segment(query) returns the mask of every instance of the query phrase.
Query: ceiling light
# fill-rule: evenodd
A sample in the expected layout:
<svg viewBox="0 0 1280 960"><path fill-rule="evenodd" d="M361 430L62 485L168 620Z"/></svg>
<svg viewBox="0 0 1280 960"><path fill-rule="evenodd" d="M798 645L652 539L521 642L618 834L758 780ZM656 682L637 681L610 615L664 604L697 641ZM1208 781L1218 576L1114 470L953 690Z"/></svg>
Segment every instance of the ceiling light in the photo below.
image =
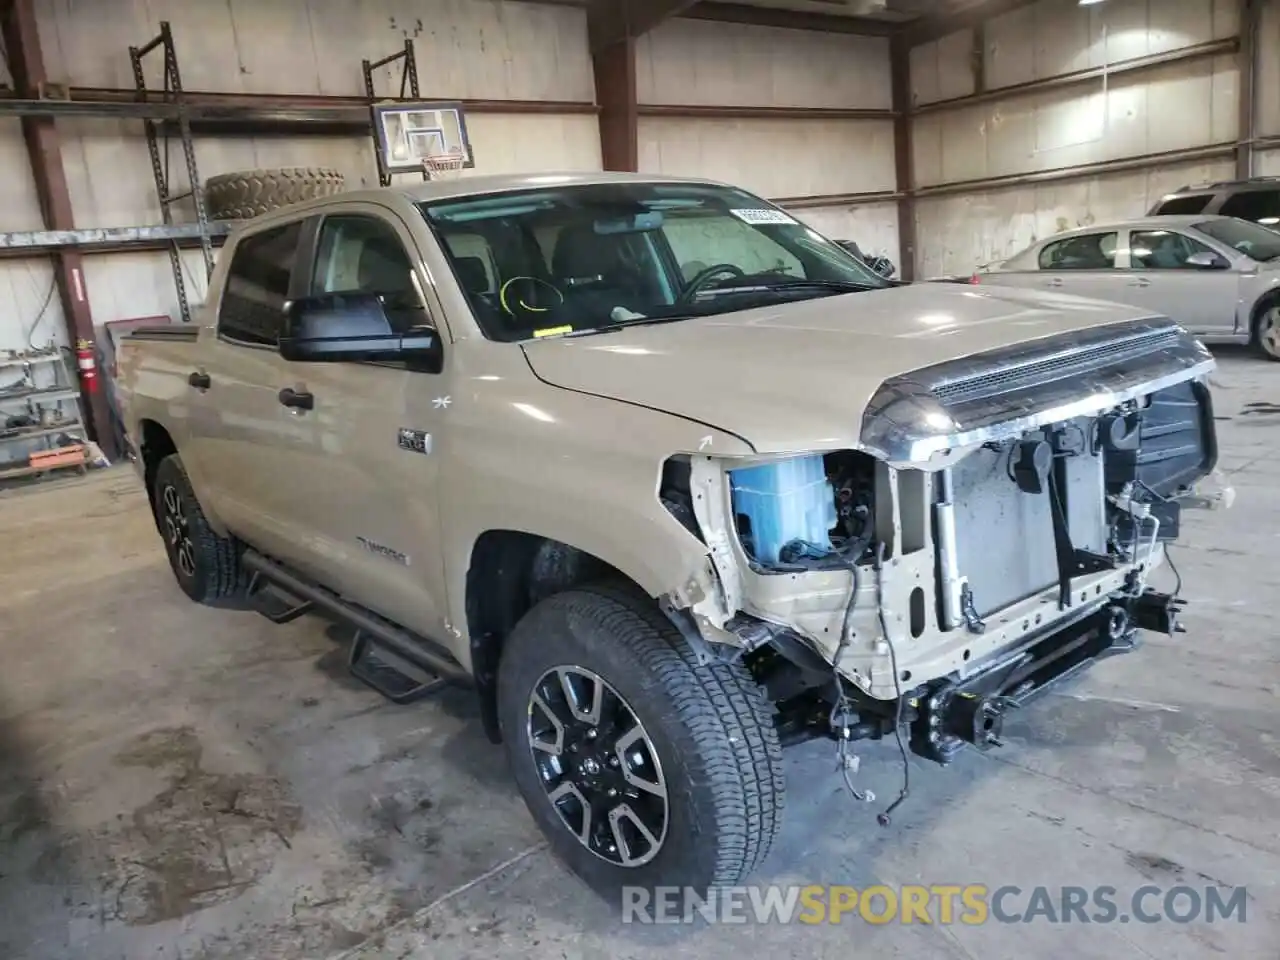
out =
<svg viewBox="0 0 1280 960"><path fill-rule="evenodd" d="M1078 0L1078 4L1081 6L1087 6L1094 5L1105 1L1103 0Z"/></svg>

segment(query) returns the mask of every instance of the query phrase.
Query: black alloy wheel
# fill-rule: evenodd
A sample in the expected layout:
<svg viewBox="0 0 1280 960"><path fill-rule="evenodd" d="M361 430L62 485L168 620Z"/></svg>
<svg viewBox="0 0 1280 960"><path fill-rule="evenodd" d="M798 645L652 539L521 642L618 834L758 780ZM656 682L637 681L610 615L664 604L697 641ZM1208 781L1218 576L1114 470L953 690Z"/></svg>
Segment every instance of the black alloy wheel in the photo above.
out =
<svg viewBox="0 0 1280 960"><path fill-rule="evenodd" d="M172 482L161 485L159 508L162 533L170 559L176 574L185 579L193 578L196 573L194 544L191 538L190 525L182 492Z"/></svg>
<svg viewBox="0 0 1280 960"><path fill-rule="evenodd" d="M157 529L162 538L169 563L178 585L189 598L199 603L236 606L243 600L247 581L239 562L242 546L232 538L218 535L210 526L179 456L171 453L156 465L151 492L151 500Z"/></svg>
<svg viewBox="0 0 1280 960"><path fill-rule="evenodd" d="M528 738L533 758L548 798L569 831L593 854L620 867L638 867L652 860L662 848L669 820L668 792L657 750L633 709L615 689L595 673L583 667L564 665L547 670L535 685L529 700Z"/></svg>
<svg viewBox="0 0 1280 960"><path fill-rule="evenodd" d="M785 785L772 705L742 661L702 663L654 600L629 583L584 584L544 598L522 617L503 644L497 679L497 714L513 777L529 811L557 857L600 894L616 904L627 888L669 886L702 890L741 882L765 859L781 822Z"/></svg>

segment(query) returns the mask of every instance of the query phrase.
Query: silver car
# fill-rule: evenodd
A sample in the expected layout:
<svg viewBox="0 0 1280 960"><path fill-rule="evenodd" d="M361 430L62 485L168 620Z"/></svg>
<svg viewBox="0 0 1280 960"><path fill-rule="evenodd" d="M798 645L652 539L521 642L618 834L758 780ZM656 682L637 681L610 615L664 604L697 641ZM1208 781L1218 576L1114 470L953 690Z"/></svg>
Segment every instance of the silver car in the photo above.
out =
<svg viewBox="0 0 1280 960"><path fill-rule="evenodd" d="M1170 317L1205 341L1252 343L1268 358L1280 361L1280 233L1230 216L1156 216L1108 225L1094 225L1046 238L1011 258L975 274L975 282L1044 289L1143 307Z"/></svg>

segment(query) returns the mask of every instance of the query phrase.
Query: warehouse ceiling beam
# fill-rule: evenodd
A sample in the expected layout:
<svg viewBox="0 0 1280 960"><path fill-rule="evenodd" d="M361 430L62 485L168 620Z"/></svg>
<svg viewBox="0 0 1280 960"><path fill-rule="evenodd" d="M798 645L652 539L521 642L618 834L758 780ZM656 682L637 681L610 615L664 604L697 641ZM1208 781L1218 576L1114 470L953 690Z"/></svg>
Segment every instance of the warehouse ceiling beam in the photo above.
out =
<svg viewBox="0 0 1280 960"><path fill-rule="evenodd" d="M902 31L908 46L917 46L965 29L970 29L995 18L1029 5L1037 0L986 0L964 6L951 8L930 16L923 17L908 24Z"/></svg>
<svg viewBox="0 0 1280 960"><path fill-rule="evenodd" d="M73 207L62 156L59 135L52 117L23 116L21 124L37 196L45 226L53 230L74 230ZM47 82L38 32L33 0L13 0L0 8L0 28L14 85L20 97L37 98ZM70 346L74 348L78 340L94 341L96 336L87 293L81 254L75 249L60 249L53 255L54 281L59 293ZM88 391L82 390L81 399L92 438L96 440L106 456L115 458L114 436L108 404L102 390Z"/></svg>
<svg viewBox="0 0 1280 960"><path fill-rule="evenodd" d="M1030 172L959 181L952 181L917 187L913 193L920 199L960 194L973 194L985 191L1073 181L1109 174L1157 169L1179 164L1192 164L1228 158L1235 154L1238 144L1233 141L1159 152Z"/></svg>
<svg viewBox="0 0 1280 960"><path fill-rule="evenodd" d="M669 18L680 15L694 4L695 0L592 0L587 8L589 41L592 54L600 53L626 41L642 36Z"/></svg>
<svg viewBox="0 0 1280 960"><path fill-rule="evenodd" d="M153 91L140 101L138 91L122 88L68 87L61 98L27 99L0 90L0 115L41 116L80 116L177 120L180 112L184 110L193 121L317 124L370 124L367 97L347 96L317 96L282 94L246 94L184 90L182 106ZM581 101L497 100L462 99L468 113L569 114L595 113L597 108L593 103Z"/></svg>
<svg viewBox="0 0 1280 960"><path fill-rule="evenodd" d="M973 94L915 105L910 112L916 116L995 102L1003 104L1016 97L1093 85L1105 79L1113 82L1119 77L1129 77L1178 64L1237 54L1243 47L1242 39L1228 37L1153 54L1109 62L1103 65L987 89L980 89ZM979 26L975 31L975 37L982 31ZM975 80L980 78L975 70Z"/></svg>
<svg viewBox="0 0 1280 960"><path fill-rule="evenodd" d="M788 29L870 36L889 36L901 29L901 25L892 21L757 6L712 0L702 0L688 7L680 16L684 18Z"/></svg>

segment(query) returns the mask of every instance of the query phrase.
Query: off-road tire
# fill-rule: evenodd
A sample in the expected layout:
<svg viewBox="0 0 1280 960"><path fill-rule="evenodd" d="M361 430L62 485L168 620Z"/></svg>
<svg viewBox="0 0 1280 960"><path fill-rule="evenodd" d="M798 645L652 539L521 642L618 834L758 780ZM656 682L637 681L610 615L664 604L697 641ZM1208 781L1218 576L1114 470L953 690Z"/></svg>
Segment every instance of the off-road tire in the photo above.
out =
<svg viewBox="0 0 1280 960"><path fill-rule="evenodd" d="M530 811L555 852L570 868L610 902L619 905L622 886L679 886L700 890L739 883L765 859L780 825L784 799L781 749L768 700L742 663L698 664L686 641L650 599L624 586L598 585L566 591L543 600L519 621L504 645L498 672L497 704L503 739L516 783ZM668 797L667 833L654 858L640 866L618 866L588 849L566 825L553 806L533 758L529 732L532 691L542 676L550 669L569 664L598 674L622 697L648 733L661 763Z"/></svg>
<svg viewBox="0 0 1280 960"><path fill-rule="evenodd" d="M217 535L210 527L199 504L178 454L172 454L162 459L156 470L151 499L156 520L174 576L183 592L195 602L220 606L233 604L244 597L247 579L240 562L241 547L237 541ZM180 541L175 543L167 528L166 511L171 500L166 499L170 489L178 495L181 513L186 523L185 533L190 542L189 564L180 557Z"/></svg>
<svg viewBox="0 0 1280 960"><path fill-rule="evenodd" d="M344 189L344 176L335 169L320 167L289 167L284 168L248 170L215 176L206 181L204 194L208 217L219 220L245 220L294 203L334 195Z"/></svg>
<svg viewBox="0 0 1280 960"><path fill-rule="evenodd" d="M1275 346L1276 339L1280 334L1269 338L1263 324L1273 325L1280 330L1280 297L1273 295L1258 307L1254 314L1251 343L1254 349L1263 358L1273 361L1280 361L1280 347Z"/></svg>

